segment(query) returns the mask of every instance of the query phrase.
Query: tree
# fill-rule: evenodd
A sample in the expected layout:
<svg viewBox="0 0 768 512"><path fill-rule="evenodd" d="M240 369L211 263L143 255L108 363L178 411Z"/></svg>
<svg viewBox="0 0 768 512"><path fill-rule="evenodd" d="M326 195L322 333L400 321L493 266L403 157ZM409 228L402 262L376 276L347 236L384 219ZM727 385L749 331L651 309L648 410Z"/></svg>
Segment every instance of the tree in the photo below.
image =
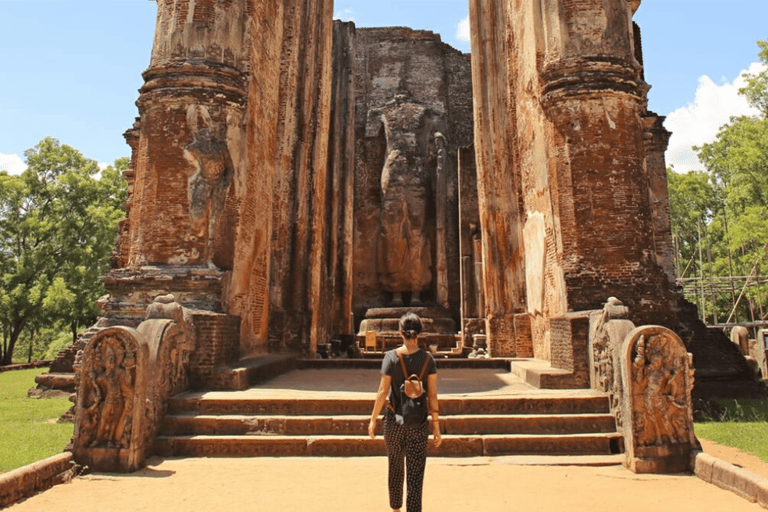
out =
<svg viewBox="0 0 768 512"><path fill-rule="evenodd" d="M701 227L706 227L718 212L721 207L718 192L711 182L708 174L702 171L692 171L685 174L678 174L668 168L668 183L670 202L670 212L673 238L678 249L679 269L680 277L691 275L698 268L697 257ZM686 275L682 275L687 267L689 271Z"/></svg>
<svg viewBox="0 0 768 512"><path fill-rule="evenodd" d="M751 105L759 110L763 118L768 118L768 40L756 42L761 51L757 54L762 64L766 66L766 69L756 74L744 73L742 76L747 80L747 85L739 90L739 93L745 97Z"/></svg>
<svg viewBox="0 0 768 512"><path fill-rule="evenodd" d="M768 245L768 70L754 74L744 73L747 85L739 91L757 111L757 115L734 117L720 129L715 141L693 148L707 170L695 179L702 188L705 181L711 185L715 198L712 214L702 216L696 202L707 196L687 181L695 178L682 178L670 172L670 197L674 232L691 233L691 216L699 216L706 243L708 277L718 277L761 275L768 264L765 252ZM745 289L750 317L756 317L755 308L762 310L768 296L768 286L763 284ZM724 321L730 315L733 301L740 291L731 286L730 294L733 299L729 303L721 293L716 311ZM768 66L768 40L758 42L760 60ZM680 259L691 258L690 244L680 244ZM676 215L676 202L679 207Z"/></svg>
<svg viewBox="0 0 768 512"><path fill-rule="evenodd" d="M100 171L95 161L85 158L80 152L51 138L47 138L25 153L28 168L19 177L0 172L0 321L3 331L3 343L0 364L11 364L16 343L24 330L37 331L42 327L58 322L66 322L74 335L84 322L94 320L96 313L94 302L105 291L98 278L108 267L110 253L115 241L117 222L122 216L122 205L125 200L125 186L118 177L120 168L125 168L127 161L121 160L103 172L100 180L94 177Z"/></svg>

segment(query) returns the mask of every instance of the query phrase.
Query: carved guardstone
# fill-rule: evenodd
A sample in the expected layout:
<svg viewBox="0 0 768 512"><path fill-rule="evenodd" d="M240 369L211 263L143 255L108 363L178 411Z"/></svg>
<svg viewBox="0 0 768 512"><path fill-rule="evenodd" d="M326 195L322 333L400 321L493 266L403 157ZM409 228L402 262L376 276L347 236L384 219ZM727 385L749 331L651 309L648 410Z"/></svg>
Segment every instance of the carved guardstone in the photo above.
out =
<svg viewBox="0 0 768 512"><path fill-rule="evenodd" d="M669 329L658 326L644 326L635 329L627 335L622 347L622 382L624 390L623 406L624 430L626 456L625 465L635 473L671 473L690 471L691 451L699 446L693 430L693 410L691 396L693 381L692 355L688 354L683 343L677 335Z"/></svg>
<svg viewBox="0 0 768 512"><path fill-rule="evenodd" d="M131 472L142 468L145 460L145 400L149 351L143 336L133 329L119 326L102 330L90 340L83 351L77 400L73 453L77 462L100 472Z"/></svg>

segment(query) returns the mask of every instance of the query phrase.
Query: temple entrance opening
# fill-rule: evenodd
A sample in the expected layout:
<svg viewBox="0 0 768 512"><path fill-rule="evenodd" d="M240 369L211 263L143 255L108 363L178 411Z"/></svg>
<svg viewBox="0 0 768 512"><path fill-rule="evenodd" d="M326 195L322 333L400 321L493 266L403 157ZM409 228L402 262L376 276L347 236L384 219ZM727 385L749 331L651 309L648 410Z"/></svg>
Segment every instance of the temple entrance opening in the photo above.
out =
<svg viewBox="0 0 768 512"><path fill-rule="evenodd" d="M379 351L399 343L397 320L408 310L416 311L425 321L424 344L442 352L463 354L463 341L460 335L464 281L478 282L475 267L470 266L471 275L462 274L462 257L473 259L470 222L476 231L479 220L474 162L465 156L463 175L459 155L473 144L472 80L470 56L453 49L432 32L405 28L356 28L353 24L336 21L334 58L349 56L334 66L334 72L352 77L354 86L350 91L354 98L354 163L353 208L354 238L352 312L358 339L375 334Z"/></svg>

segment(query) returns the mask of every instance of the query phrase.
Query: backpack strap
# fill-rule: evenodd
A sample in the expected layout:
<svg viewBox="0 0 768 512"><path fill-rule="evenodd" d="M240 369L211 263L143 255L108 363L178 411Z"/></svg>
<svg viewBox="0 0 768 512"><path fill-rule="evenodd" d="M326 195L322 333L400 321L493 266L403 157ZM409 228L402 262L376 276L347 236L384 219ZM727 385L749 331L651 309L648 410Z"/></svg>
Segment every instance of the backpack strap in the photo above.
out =
<svg viewBox="0 0 768 512"><path fill-rule="evenodd" d="M408 376L407 374L407 370L401 353L397 351L395 351L398 356L400 363L403 375L403 380L407 380ZM388 399L387 406L392 412L396 414L396 411L392 403L391 404Z"/></svg>
<svg viewBox="0 0 768 512"><path fill-rule="evenodd" d="M427 370L430 359L434 359L433 358L431 354L427 354L428 356L425 361L419 376L420 381L423 381L424 376Z"/></svg>
<svg viewBox="0 0 768 512"><path fill-rule="evenodd" d="M423 382L424 377L427 370L430 359L432 359L432 354L427 354L428 357L426 359L419 375L419 380ZM403 358L402 353L397 352L403 374L404 380L407 380L409 376Z"/></svg>
<svg viewBox="0 0 768 512"><path fill-rule="evenodd" d="M404 362L404 359L401 352L396 351L396 352L398 356L402 371L404 380L407 380L409 376L407 370L406 366Z"/></svg>

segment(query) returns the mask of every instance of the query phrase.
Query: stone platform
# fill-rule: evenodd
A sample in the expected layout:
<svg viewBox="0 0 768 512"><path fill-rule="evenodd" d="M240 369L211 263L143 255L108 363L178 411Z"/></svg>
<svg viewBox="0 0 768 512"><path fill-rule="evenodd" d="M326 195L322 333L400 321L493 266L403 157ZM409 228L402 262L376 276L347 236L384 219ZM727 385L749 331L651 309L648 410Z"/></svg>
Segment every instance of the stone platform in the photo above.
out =
<svg viewBox="0 0 768 512"><path fill-rule="evenodd" d="M420 342L425 348L431 345L435 345L439 351L452 351L461 353L461 339L457 335L456 324L446 309L438 307L387 307L368 309L359 329L357 338L363 347L366 333L372 331L377 333L377 349L383 351L394 348L402 343L399 333L399 319L408 312L413 312L421 318L423 330L420 336Z"/></svg>
<svg viewBox="0 0 768 512"><path fill-rule="evenodd" d="M453 334L457 332L455 322L450 316L448 311L442 308L434 307L388 307L386 308L372 308L367 310L365 318L361 323L359 333L363 335L368 331L374 331L382 333L388 332L399 333L399 319L408 312L413 312L421 318L424 334Z"/></svg>

